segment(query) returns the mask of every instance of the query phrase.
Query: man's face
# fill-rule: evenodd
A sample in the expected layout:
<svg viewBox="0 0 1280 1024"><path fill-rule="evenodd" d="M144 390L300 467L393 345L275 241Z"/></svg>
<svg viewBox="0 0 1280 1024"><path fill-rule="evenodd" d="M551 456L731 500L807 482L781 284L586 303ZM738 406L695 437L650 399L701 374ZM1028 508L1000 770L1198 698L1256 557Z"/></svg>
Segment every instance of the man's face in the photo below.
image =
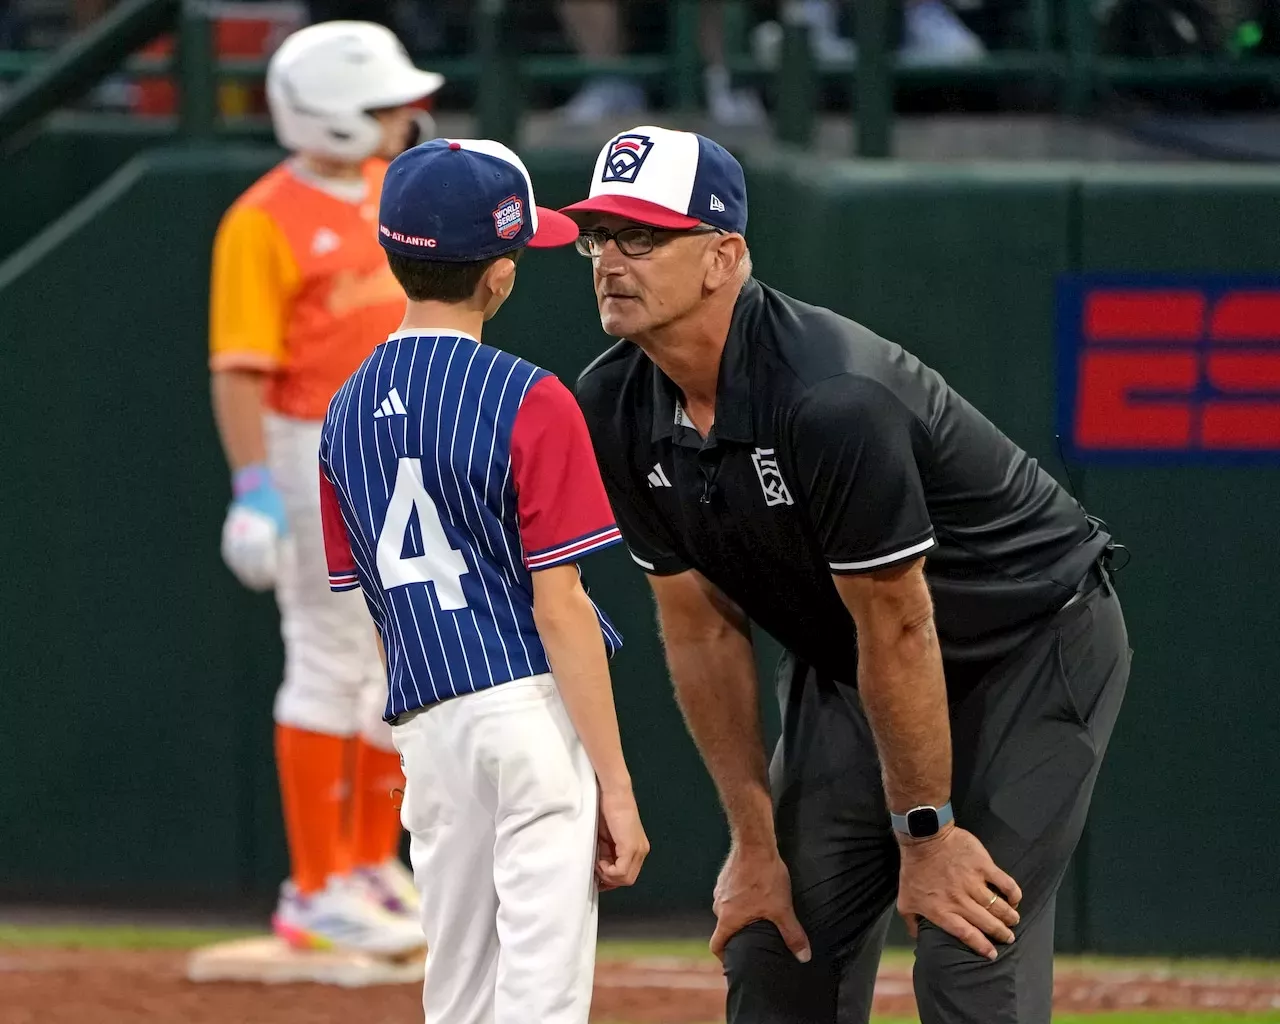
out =
<svg viewBox="0 0 1280 1024"><path fill-rule="evenodd" d="M614 239L606 242L602 255L593 258L593 281L603 330L611 336L635 338L684 316L702 300L710 248L720 236L713 232L690 234L654 229L654 249L640 256L623 255ZM581 222L582 229L614 232L640 224L615 215L593 214Z"/></svg>

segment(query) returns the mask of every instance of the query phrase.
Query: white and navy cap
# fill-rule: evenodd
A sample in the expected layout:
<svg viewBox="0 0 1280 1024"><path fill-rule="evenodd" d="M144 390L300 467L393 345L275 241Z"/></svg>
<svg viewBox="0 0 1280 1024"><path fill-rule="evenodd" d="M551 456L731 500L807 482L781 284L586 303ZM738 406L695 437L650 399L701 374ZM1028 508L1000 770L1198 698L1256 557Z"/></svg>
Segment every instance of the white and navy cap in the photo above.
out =
<svg viewBox="0 0 1280 1024"><path fill-rule="evenodd" d="M378 236L383 248L413 258L451 262L478 261L502 255L524 246L549 247L571 244L577 237L577 225L562 213L536 206L530 175L520 158L505 145L491 140L435 139L402 152L387 168L381 193Z"/></svg>
<svg viewBox="0 0 1280 1024"><path fill-rule="evenodd" d="M639 126L612 138L602 149L597 160L588 199L563 208L561 212L577 217L585 213L613 214L650 226L672 229L689 229L703 222L729 232L744 233L747 222L747 201L744 174L740 163L723 147L703 135L651 126Z"/></svg>

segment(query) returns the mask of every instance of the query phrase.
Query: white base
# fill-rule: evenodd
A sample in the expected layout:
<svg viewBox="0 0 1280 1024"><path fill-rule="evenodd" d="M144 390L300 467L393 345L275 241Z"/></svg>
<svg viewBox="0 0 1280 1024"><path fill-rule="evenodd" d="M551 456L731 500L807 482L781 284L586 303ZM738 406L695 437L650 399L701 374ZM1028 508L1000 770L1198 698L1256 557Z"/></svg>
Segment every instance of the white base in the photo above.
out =
<svg viewBox="0 0 1280 1024"><path fill-rule="evenodd" d="M195 950L187 961L187 979L194 982L234 981L273 984L296 983L317 983L352 988L376 985L423 983L425 954L415 954L406 959L392 960L354 952L330 950L295 950L274 935L215 944Z"/></svg>

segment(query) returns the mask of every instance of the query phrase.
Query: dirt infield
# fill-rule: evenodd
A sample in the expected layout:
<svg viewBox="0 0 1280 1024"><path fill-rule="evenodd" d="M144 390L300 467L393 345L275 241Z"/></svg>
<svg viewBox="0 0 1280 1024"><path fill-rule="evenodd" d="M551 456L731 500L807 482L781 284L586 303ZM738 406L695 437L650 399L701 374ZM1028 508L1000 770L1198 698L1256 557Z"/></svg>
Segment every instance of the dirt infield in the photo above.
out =
<svg viewBox="0 0 1280 1024"><path fill-rule="evenodd" d="M402 1024L420 1019L420 990L416 984L350 990L318 985L193 984L184 978L184 953L53 950L26 951L0 949L0 1024L260 1024ZM1259 1011L1280 1009L1280 978L1175 977L1160 971L1085 971L1073 968L1059 973L1054 999L1061 1012L1148 1009ZM650 960L599 965L592 1019L640 1024L693 1024L723 1019L724 983L714 962ZM895 968L882 970L877 989L876 1013L909 1017L914 1011L909 971Z"/></svg>

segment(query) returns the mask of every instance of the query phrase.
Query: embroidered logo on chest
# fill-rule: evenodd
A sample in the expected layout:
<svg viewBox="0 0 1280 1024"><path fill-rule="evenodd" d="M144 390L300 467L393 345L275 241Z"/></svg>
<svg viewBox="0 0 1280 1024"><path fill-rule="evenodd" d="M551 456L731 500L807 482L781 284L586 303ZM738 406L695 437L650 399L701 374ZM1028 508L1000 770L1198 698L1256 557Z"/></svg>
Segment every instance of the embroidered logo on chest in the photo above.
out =
<svg viewBox="0 0 1280 1024"><path fill-rule="evenodd" d="M337 250L341 245L341 239L334 231L326 227L321 227L316 232L312 240L311 251L312 256L321 257Z"/></svg>
<svg viewBox="0 0 1280 1024"><path fill-rule="evenodd" d="M793 505L793 499L780 473L774 449L757 448L751 457L765 497L766 506Z"/></svg>

